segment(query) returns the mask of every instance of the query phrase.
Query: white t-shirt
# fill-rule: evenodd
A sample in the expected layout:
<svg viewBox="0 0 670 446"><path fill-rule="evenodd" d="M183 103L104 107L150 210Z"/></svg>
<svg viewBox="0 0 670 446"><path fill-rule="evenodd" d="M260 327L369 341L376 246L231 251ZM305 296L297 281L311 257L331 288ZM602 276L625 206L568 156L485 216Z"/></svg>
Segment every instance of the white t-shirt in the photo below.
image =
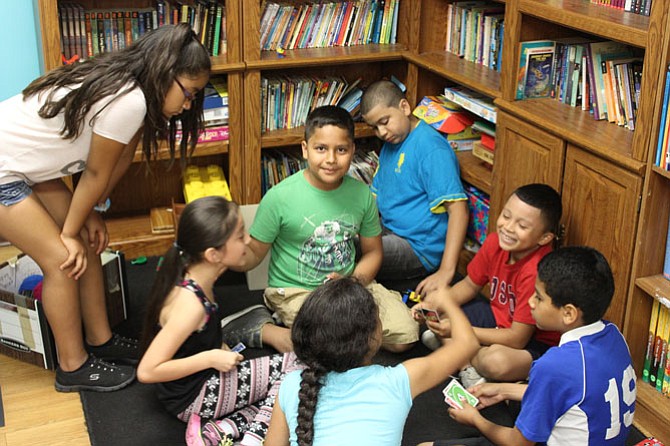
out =
<svg viewBox="0 0 670 446"><path fill-rule="evenodd" d="M97 102L87 114L79 136L74 139L63 139L60 133L63 127L64 121L62 113L51 119L40 118L38 112L48 94L34 95L24 101L23 95L19 94L0 103L0 185L16 181L26 181L29 185L77 173L85 169L93 133L122 143L127 144L143 124L146 111L146 100L139 86L131 89L127 94L116 93ZM61 98L67 90L61 88L55 95ZM92 126L91 118L104 107ZM120 92L127 91L123 87Z"/></svg>

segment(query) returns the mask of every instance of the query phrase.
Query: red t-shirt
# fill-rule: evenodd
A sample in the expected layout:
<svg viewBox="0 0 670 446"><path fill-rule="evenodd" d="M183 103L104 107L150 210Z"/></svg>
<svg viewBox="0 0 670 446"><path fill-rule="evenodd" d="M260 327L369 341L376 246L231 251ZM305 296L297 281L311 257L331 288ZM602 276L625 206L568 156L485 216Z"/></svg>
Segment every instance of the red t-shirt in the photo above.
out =
<svg viewBox="0 0 670 446"><path fill-rule="evenodd" d="M498 328L510 328L513 321L531 325L536 325L530 309L529 300L534 293L537 270L537 265L544 255L550 252L552 248L550 244L542 246L513 264L508 264L510 253L500 248L498 234L493 232L487 236L479 251L468 265L467 269L468 275L473 282L481 287L490 282L491 294L491 306ZM545 331L537 329L533 337L538 341L553 346L558 345L561 333Z"/></svg>

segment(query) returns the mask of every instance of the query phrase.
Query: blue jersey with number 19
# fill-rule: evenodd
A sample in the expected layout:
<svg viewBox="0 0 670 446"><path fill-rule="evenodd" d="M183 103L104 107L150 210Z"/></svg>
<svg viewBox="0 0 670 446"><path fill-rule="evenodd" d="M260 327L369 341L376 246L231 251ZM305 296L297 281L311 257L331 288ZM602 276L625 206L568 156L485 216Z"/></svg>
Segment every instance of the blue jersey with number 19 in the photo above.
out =
<svg viewBox="0 0 670 446"><path fill-rule="evenodd" d="M633 421L633 414L635 409L636 379L627 345L622 335L614 324L604 320L563 333L559 346L551 348L540 358L534 362L530 372L529 383L522 400L521 411L516 421L516 426L526 439L548 445L624 445Z"/></svg>

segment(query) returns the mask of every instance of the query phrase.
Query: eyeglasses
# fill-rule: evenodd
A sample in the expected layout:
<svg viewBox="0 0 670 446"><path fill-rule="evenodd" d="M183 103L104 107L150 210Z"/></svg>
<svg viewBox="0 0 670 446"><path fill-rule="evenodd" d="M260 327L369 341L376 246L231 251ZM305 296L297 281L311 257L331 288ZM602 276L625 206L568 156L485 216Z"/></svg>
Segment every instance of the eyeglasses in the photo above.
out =
<svg viewBox="0 0 670 446"><path fill-rule="evenodd" d="M174 80L182 90L185 100L191 102L195 100L195 95L185 88L177 78L174 78Z"/></svg>

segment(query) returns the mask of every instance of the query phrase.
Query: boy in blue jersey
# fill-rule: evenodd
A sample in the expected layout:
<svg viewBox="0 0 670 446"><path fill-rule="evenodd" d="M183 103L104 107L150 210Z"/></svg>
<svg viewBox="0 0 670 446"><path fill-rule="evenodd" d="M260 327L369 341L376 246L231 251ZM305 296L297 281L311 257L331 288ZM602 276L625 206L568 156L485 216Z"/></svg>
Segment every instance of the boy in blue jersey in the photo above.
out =
<svg viewBox="0 0 670 446"><path fill-rule="evenodd" d="M377 275L377 280L424 278L415 289L419 293L449 285L454 277L468 222L467 198L460 180L460 173L457 159L453 150L445 138L429 125L412 115L412 109L403 92L391 81L383 80L371 84L366 90L361 100L361 114L365 121L374 128L376 136L384 141L380 156L379 166L372 183L372 191L375 195L384 231L382 236L383 248L383 263Z"/></svg>
<svg viewBox="0 0 670 446"><path fill-rule="evenodd" d="M539 263L535 294L530 302L533 315L539 327L545 330L554 330L562 333L559 346L551 348L532 365L528 384L486 383L469 389L480 401L483 408L504 400L521 400L521 410L514 427L504 427L488 421L474 408L468 405L463 409L449 409L450 416L459 422L477 427L492 444L526 445L538 444L555 445L624 445L633 421L636 393L636 379L627 344L616 326L601 319L610 304L614 289L613 276L606 260L597 250L587 247L566 247L546 255ZM435 446L458 444L491 444L486 439L478 439L476 443L454 440L433 442Z"/></svg>

